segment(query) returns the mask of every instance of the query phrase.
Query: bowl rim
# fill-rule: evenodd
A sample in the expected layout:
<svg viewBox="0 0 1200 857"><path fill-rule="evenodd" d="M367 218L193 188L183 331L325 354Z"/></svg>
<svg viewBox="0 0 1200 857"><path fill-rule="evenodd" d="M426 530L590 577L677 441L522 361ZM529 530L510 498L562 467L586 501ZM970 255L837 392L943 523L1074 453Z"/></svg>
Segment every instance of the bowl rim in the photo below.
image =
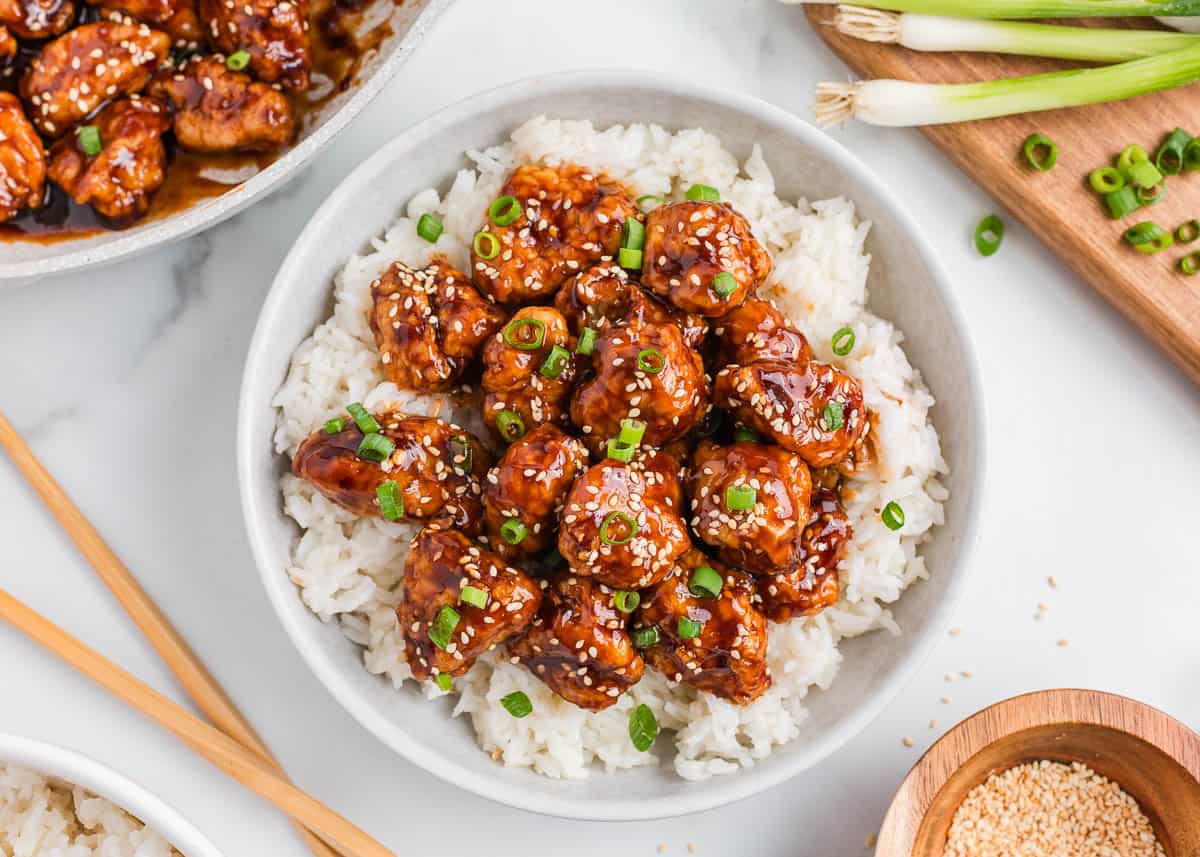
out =
<svg viewBox="0 0 1200 857"><path fill-rule="evenodd" d="M217 848L174 808L119 772L85 754L60 746L0 731L0 763L10 763L80 786L118 806L167 838L176 850L187 857L223 857Z"/></svg>
<svg viewBox="0 0 1200 857"><path fill-rule="evenodd" d="M979 365L967 323L947 275L934 250L896 194L847 149L803 119L758 97L700 84L670 75L621 69L567 71L524 78L486 90L449 105L405 130L366 159L333 190L301 231L277 273L261 311L247 354L239 403L237 449L239 486L245 525L255 561L277 616L306 663L343 708L380 741L419 767L470 792L508 806L545 815L582 820L607 821L653 820L699 812L742 800L781 783L832 754L878 716L912 678L937 645L966 586L972 554L976 546L984 496L986 457L986 419ZM300 265L300 246L319 239L327 218L379 163L462 120L521 98L534 82L542 96L624 86L659 89L665 97L691 97L779 125L854 176L900 223L922 263L927 266L954 327L961 334L963 359L973 413L974 481L962 524L961 548L954 576L912 648L880 686L874 696L805 753L753 777L742 772L709 780L693 792L650 800L585 799L568 796L524 796L495 779L448 761L414 735L398 735L394 724L358 699L348 680L288 612L283 589L272 584L271 551L266 539L268 510L260 508L251 491L261 439L249 436L250 415L259 404L254 387L262 356L288 300L288 286Z"/></svg>
<svg viewBox="0 0 1200 857"><path fill-rule="evenodd" d="M0 289L25 285L50 275L63 274L123 261L217 225L282 187L332 141L379 93L394 76L438 18L455 0L429 0L428 5L419 13L393 50L370 76L360 82L350 98L317 127L314 132L254 176L222 193L152 223L143 231L91 247L87 246L48 258L0 264Z"/></svg>

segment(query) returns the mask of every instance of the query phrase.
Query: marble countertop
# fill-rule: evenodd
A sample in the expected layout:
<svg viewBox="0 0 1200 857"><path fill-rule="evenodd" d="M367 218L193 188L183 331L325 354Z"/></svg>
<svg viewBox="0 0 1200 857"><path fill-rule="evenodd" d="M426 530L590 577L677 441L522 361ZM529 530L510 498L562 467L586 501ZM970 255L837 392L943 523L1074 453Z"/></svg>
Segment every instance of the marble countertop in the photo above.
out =
<svg viewBox="0 0 1200 857"><path fill-rule="evenodd" d="M565 69L615 67L665 71L752 93L807 117L813 83L847 75L809 30L799 9L762 0L610 0L604 4L537 0L500 4L460 0L381 96L298 180L254 209L198 237L126 264L0 294L0 405L216 673L299 783L403 854L594 855L710 854L740 856L862 854L898 783L922 750L949 726L986 704L1020 692L1054 686L1086 686L1136 696L1200 728L1200 566L1194 545L1200 480L1200 395L1149 344L1021 228L1012 225L1001 252L987 261L974 255L968 235L980 216L998 209L915 132L855 127L833 132L897 190L942 252L959 291L982 362L989 408L991 466L980 545L956 625L912 683L873 725L815 769L753 800L693 817L648 823L599 825L540 818L477 799L391 755L333 701L295 654L264 597L243 533L234 468L234 425L241 364L260 303L293 238L324 197L358 162L405 127L461 97L508 80ZM0 729L79 748L124 771L178 807L230 855L306 855L283 818L162 732L4 626L0 629ZM2 585L157 687L179 698L171 678L12 467L0 460L0 578ZM600 16L620 24L618 38L595 38Z"/></svg>

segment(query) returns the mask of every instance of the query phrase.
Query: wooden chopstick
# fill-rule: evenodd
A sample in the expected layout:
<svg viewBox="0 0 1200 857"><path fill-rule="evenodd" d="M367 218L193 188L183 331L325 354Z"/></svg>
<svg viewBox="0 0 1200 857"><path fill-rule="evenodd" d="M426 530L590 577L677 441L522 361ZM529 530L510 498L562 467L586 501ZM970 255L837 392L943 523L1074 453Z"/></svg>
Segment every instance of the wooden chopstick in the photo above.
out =
<svg viewBox="0 0 1200 857"><path fill-rule="evenodd" d="M205 716L223 732L264 759L280 776L287 776L256 732L199 658L89 521L72 502L4 415L0 412L0 444L127 613L178 679L187 695ZM297 828L315 857L337 857L336 853L306 828Z"/></svg>
<svg viewBox="0 0 1200 857"><path fill-rule="evenodd" d="M278 774L268 761L186 710L73 637L0 588L0 617L150 718L175 734L215 765L333 845L348 857L392 857L396 855L353 824L299 789Z"/></svg>

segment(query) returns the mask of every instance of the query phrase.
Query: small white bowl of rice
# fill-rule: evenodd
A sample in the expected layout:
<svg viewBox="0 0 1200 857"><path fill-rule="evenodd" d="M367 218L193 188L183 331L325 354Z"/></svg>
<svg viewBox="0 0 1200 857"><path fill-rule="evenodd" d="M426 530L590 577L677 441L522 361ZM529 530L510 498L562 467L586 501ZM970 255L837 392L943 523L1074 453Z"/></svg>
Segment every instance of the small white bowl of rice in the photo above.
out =
<svg viewBox="0 0 1200 857"><path fill-rule="evenodd" d="M0 733L0 854L20 857L218 857L221 853L176 811L122 775L79 753L25 738Z"/></svg>
<svg viewBox="0 0 1200 857"><path fill-rule="evenodd" d="M479 795L535 812L595 820L648 819L704 810L745 798L810 768L852 737L883 709L934 646L963 587L978 517L984 457L984 413L975 357L949 281L931 248L891 192L850 154L805 121L753 98L632 72L580 72L524 81L475 96L411 128L357 168L315 214L285 260L263 309L246 364L239 414L238 463L246 524L256 561L274 607L301 655L340 703L386 745L427 770ZM822 359L858 380L876 423L877 463L855 485L847 510L856 534L837 568L841 595L825 611L769 627L770 691L741 707L650 670L609 709L585 712L558 697L501 649L483 655L449 692L412 678L396 613L412 524L356 517L289 473L290 460L302 440L354 402L449 417L478 432L479 419L434 394L402 393L385 381L367 320L371 283L394 261L420 267L436 250L465 271L473 233L509 171L523 163L576 163L617 180L634 193L679 199L694 182L713 188L744 216L775 267L764 289ZM649 753L630 744L630 714L648 707L663 731ZM416 222L431 212L445 225L434 246L417 236ZM500 702L518 691L532 702L533 713L517 719ZM833 334L849 326L858 342L849 355L832 351ZM892 500L905 509L901 527L886 526L881 511Z"/></svg>

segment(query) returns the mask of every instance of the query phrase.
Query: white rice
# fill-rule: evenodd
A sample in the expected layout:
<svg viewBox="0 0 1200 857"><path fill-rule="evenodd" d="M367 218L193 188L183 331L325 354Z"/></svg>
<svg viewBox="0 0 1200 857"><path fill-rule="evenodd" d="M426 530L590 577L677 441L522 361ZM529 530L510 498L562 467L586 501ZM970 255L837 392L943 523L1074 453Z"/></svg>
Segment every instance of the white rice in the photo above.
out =
<svg viewBox="0 0 1200 857"><path fill-rule="evenodd" d="M862 381L868 406L878 415L879 468L857 484L849 509L855 535L840 569L841 599L819 615L771 626L768 652L774 686L751 706L741 708L647 670L644 679L607 711L588 713L560 699L523 667L512 665L498 652L483 658L456 685L461 695L454 713L471 715L480 747L510 765L529 766L550 777L585 777L598 761L609 771L659 762L654 754L637 752L627 737L628 712L640 703L649 705L675 744L674 769L689 781L736 771L798 736L807 714L802 702L810 687L829 688L840 666L839 640L881 628L901 633L886 606L927 572L917 549L943 520L945 490L936 477L947 470L928 412L934 401L901 349L902 333L866 309L869 258L862 249L870 225L857 220L853 204L842 198L792 204L777 198L771 173L757 147L742 167L712 134L696 129L672 133L653 125L616 126L597 132L589 122L534 119L521 126L505 144L469 154L477 168L460 171L444 197L435 188L420 192L370 253L350 259L335 281L335 311L296 352L288 377L273 402L279 410L276 449L290 455L302 439L357 399L369 405L401 400L410 410L436 414L449 407L436 397L401 393L383 381L367 319L371 283L394 259L418 266L427 262L432 247L416 235L415 220L425 211L440 214L446 228L435 248L467 271L469 241L509 171L520 162L578 162L627 183L637 193L679 197L695 181L713 186L746 217L775 260L776 303L805 332L819 359L833 362ZM400 687L411 677L395 612L410 526L354 516L325 499L300 480L288 475L282 481L285 510L303 528L287 571L307 606L363 647L365 667ZM535 711L523 719L512 718L498 701L517 688L528 694ZM907 522L899 533L887 530L877 512L890 499L902 504ZM851 356L839 359L830 351L831 334L848 324L857 339ZM460 423L478 426L478 415L458 413ZM431 682L425 685L426 696L441 695Z"/></svg>
<svg viewBox="0 0 1200 857"><path fill-rule="evenodd" d="M180 857L166 839L117 806L78 787L25 769L0 763L0 856L5 857L151 857Z"/></svg>

